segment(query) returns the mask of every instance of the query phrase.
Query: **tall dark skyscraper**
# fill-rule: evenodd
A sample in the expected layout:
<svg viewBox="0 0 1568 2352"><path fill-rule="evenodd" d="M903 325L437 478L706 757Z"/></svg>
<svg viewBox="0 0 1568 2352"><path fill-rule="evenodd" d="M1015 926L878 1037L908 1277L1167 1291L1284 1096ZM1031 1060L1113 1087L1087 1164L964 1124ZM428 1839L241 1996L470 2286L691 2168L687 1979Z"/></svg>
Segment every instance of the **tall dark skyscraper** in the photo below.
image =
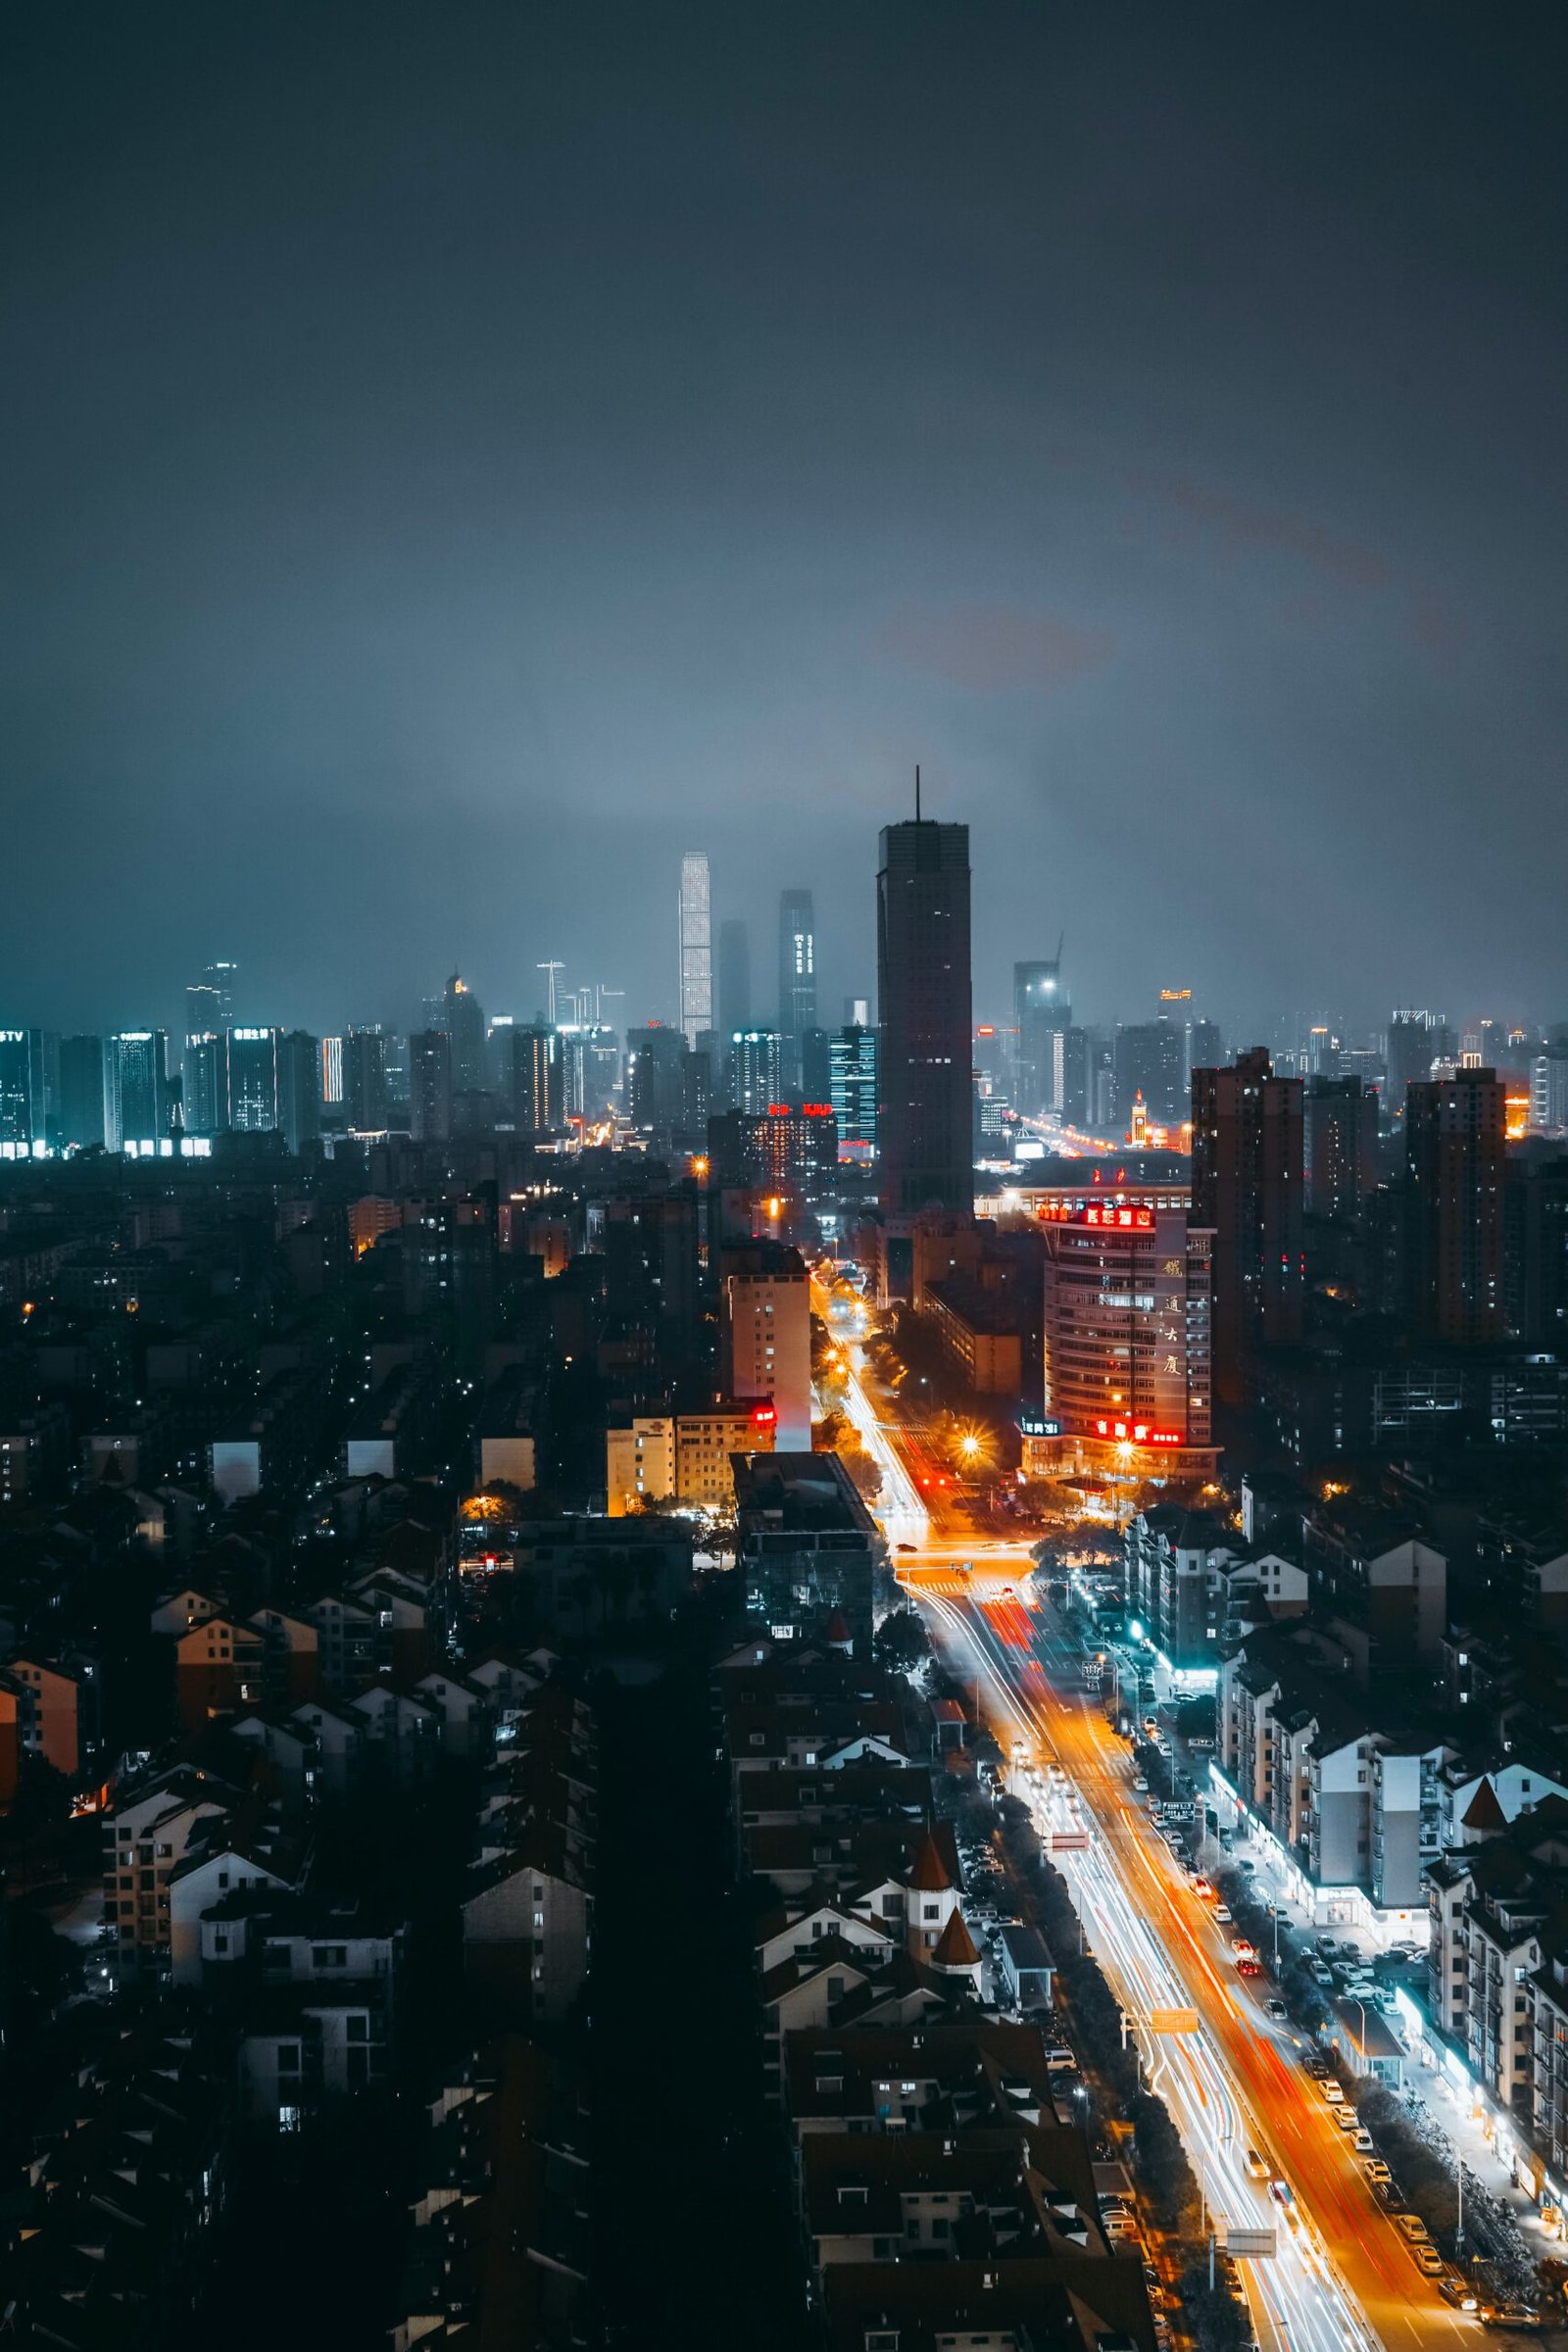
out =
<svg viewBox="0 0 1568 2352"><path fill-rule="evenodd" d="M1117 1025L1114 1042L1114 1116L1123 1129L1130 1125L1136 1096L1141 1094L1149 1119L1166 1126L1177 1125L1187 1113L1187 1048L1185 1026L1163 1014L1151 1023Z"/></svg>
<svg viewBox="0 0 1568 2352"><path fill-rule="evenodd" d="M1378 1104L1376 1094L1357 1077L1310 1077L1306 1082L1304 1116L1306 1208L1317 1217L1354 1218L1377 1180Z"/></svg>
<svg viewBox="0 0 1568 2352"><path fill-rule="evenodd" d="M280 1032L277 1038L277 1122L289 1152L297 1155L305 1145L319 1139L321 1127L321 1064L319 1040L304 1030Z"/></svg>
<svg viewBox="0 0 1568 2352"><path fill-rule="evenodd" d="M185 1034L187 1038L208 1034L223 1034L232 1024L234 987L237 981L238 966L230 961L219 961L205 967L199 980L185 990Z"/></svg>
<svg viewBox="0 0 1568 2352"><path fill-rule="evenodd" d="M444 1024L451 1041L451 1076L454 1092L479 1092L486 1084L485 1052L485 1026L482 1006L466 982L455 973L449 979L445 992Z"/></svg>
<svg viewBox="0 0 1568 2352"><path fill-rule="evenodd" d="M725 918L718 930L716 980L716 1026L724 1040L753 1026L753 1007L750 935L748 925L743 919Z"/></svg>
<svg viewBox="0 0 1568 2352"><path fill-rule="evenodd" d="M411 1131L416 1141L447 1141L451 1136L452 1122L453 1069L452 1040L445 1029L432 1029L414 1033L409 1040L410 1105Z"/></svg>
<svg viewBox="0 0 1568 2352"><path fill-rule="evenodd" d="M1411 1322L1429 1338L1453 1346L1488 1345L1504 1337L1503 1258L1504 1254L1505 1084L1489 1068L1465 1068L1450 1078L1410 1084L1406 1101L1406 1271Z"/></svg>
<svg viewBox="0 0 1568 2352"><path fill-rule="evenodd" d="M164 1031L121 1032L107 1039L103 1064L103 1109L104 1139L111 1152L156 1144L166 1135L169 1109L167 1037Z"/></svg>
<svg viewBox="0 0 1568 2352"><path fill-rule="evenodd" d="M1026 1116L1037 1117L1047 1112L1059 1113L1064 1110L1065 1085L1063 1035L1073 1022L1070 1000L1061 986L1059 951L1055 958L1014 962L1014 1022L1016 1033L1016 1108Z"/></svg>
<svg viewBox="0 0 1568 2352"><path fill-rule="evenodd" d="M97 1035L75 1034L62 1039L60 1053L61 1108L60 1113L61 1139L66 1145L83 1148L103 1144L105 1096L103 1040Z"/></svg>
<svg viewBox="0 0 1568 2352"><path fill-rule="evenodd" d="M1303 1158L1302 1080L1274 1076L1266 1049L1254 1047L1227 1068L1195 1070L1193 1077L1192 1222L1213 1230L1213 1356L1216 1394L1230 1405L1245 1401L1247 1364L1260 1349L1298 1342L1303 1328L1304 1285L1302 1258Z"/></svg>
<svg viewBox="0 0 1568 2352"><path fill-rule="evenodd" d="M1395 1009L1386 1035L1387 1113L1391 1125L1403 1122L1409 1086L1431 1080L1434 1061L1454 1059L1456 1049L1453 1033L1442 1013L1419 1009Z"/></svg>
<svg viewBox="0 0 1568 2352"><path fill-rule="evenodd" d="M882 829L877 889L880 1197L884 1211L901 1216L933 1207L970 1216L974 1198L972 1128L972 1005L970 959L970 874L967 825L917 818Z"/></svg>
<svg viewBox="0 0 1568 2352"><path fill-rule="evenodd" d="M24 1148L31 1142L29 1078L26 1031L22 1029L0 1030L0 1143Z"/></svg>
<svg viewBox="0 0 1568 2352"><path fill-rule="evenodd" d="M350 1028L343 1041L343 1100L350 1129L361 1134L384 1131L388 1120L388 1095L384 1038L379 1026Z"/></svg>

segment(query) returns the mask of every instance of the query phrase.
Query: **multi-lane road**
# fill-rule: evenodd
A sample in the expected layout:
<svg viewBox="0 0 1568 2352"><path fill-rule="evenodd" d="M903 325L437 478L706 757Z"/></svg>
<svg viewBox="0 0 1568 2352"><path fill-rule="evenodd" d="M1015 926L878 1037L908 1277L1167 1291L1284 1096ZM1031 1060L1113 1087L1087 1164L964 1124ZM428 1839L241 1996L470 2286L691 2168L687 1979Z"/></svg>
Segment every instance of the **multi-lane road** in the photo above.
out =
<svg viewBox="0 0 1568 2352"><path fill-rule="evenodd" d="M1412 2352L1476 2334L1475 2324L1447 2306L1420 2271L1396 2226L1378 2204L1288 2030L1271 2025L1254 1985L1268 1994L1268 1979L1242 1980L1220 1928L1135 1800L1129 1755L1082 1686L1080 1662L1054 1617L1028 1594L1029 1554L937 1525L901 1457L896 1421L868 1383L858 1339L841 1319L835 1328L848 1360L847 1414L883 1472L878 1511L906 1586L925 1610L936 1643L965 1682L974 1684L1005 1754L1019 1742L1028 1764L1019 1779L1044 1831L1081 1825L1090 1835L1056 1853L1096 1954L1136 2032L1150 2081L1170 2106L1211 2213L1235 2230L1275 2228L1276 2254L1242 2265L1256 2329L1267 2352L1329 2352L1338 2347ZM1289 2184L1288 2205L1249 2166L1254 2150L1271 2179Z"/></svg>

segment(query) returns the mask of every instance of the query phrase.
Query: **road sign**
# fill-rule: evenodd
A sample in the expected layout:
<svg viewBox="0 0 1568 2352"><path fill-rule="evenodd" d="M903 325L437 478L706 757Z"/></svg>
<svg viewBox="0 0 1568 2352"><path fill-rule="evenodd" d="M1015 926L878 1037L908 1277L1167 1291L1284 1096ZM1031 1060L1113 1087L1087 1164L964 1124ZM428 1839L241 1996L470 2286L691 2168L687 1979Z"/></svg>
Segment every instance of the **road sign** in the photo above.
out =
<svg viewBox="0 0 1568 2352"><path fill-rule="evenodd" d="M1150 2030L1156 2034L1194 2034L1199 2031L1200 2022L1197 2011L1191 2008L1164 2008L1152 2011L1148 2022Z"/></svg>
<svg viewBox="0 0 1568 2352"><path fill-rule="evenodd" d="M1215 2231L1218 2244L1234 2259L1265 2259L1274 2257L1277 2250L1277 2234L1274 2227L1237 2226L1220 2217L1216 2217Z"/></svg>

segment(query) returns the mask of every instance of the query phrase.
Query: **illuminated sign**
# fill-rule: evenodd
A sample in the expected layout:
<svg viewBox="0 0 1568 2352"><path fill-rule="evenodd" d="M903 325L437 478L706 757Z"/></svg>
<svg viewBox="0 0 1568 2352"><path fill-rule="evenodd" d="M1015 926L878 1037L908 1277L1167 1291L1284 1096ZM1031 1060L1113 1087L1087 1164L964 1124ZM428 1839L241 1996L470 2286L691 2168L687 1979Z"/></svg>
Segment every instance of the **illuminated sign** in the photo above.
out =
<svg viewBox="0 0 1568 2352"><path fill-rule="evenodd" d="M1020 1416L1017 1425L1022 1436L1029 1438L1054 1438L1062 1434L1062 1425L1058 1420L1034 1416Z"/></svg>
<svg viewBox="0 0 1568 2352"><path fill-rule="evenodd" d="M776 1410L769 1402L755 1406L751 1416L753 1425L759 1428L764 1428L774 1426L777 1420Z"/></svg>
<svg viewBox="0 0 1568 2352"><path fill-rule="evenodd" d="M1096 1432L1100 1437L1137 1445L1152 1446L1179 1447L1185 1443L1181 1433L1154 1429L1143 1423L1101 1418L1095 1422Z"/></svg>
<svg viewBox="0 0 1568 2352"><path fill-rule="evenodd" d="M1178 1003L1191 1001L1192 991L1190 987L1182 990L1161 989L1159 993L1159 1001L1163 1003Z"/></svg>
<svg viewBox="0 0 1568 2352"><path fill-rule="evenodd" d="M767 1105L767 1116L774 1118L801 1116L811 1118L828 1118L834 1115L832 1103L806 1102L798 1107L787 1103L774 1102Z"/></svg>
<svg viewBox="0 0 1568 2352"><path fill-rule="evenodd" d="M1042 1221L1078 1224L1101 1230L1151 1232L1154 1226L1154 1211L1149 1207L1124 1205L1111 1202L1080 1202L1050 1199L1040 1201L1037 1214Z"/></svg>

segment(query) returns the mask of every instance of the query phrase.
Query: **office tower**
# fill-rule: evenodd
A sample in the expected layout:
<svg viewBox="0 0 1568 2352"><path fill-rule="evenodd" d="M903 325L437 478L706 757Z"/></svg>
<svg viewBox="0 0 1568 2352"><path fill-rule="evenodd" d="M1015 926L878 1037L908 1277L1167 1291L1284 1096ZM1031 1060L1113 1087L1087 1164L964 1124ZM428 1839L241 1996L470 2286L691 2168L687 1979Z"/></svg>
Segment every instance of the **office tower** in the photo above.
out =
<svg viewBox="0 0 1568 2352"><path fill-rule="evenodd" d="M30 1027L27 1033L29 1116L32 1142L58 1147L60 1142L61 1089L61 1041L58 1033Z"/></svg>
<svg viewBox="0 0 1568 2352"><path fill-rule="evenodd" d="M753 1011L749 927L744 920L730 918L720 923L717 944L717 987L716 1025L723 1038L753 1026Z"/></svg>
<svg viewBox="0 0 1568 2352"><path fill-rule="evenodd" d="M320 1042L321 1064L320 1073L320 1097L322 1104L335 1107L342 1104L344 1099L343 1041L342 1037L325 1037Z"/></svg>
<svg viewBox="0 0 1568 2352"><path fill-rule="evenodd" d="M803 1045L806 1032L816 1026L816 990L813 898L809 890L788 889L781 893L779 908L777 1027L785 1041L785 1073L787 1086L800 1085Z"/></svg>
<svg viewBox="0 0 1568 2352"><path fill-rule="evenodd" d="M1061 1076L1061 1113L1064 1125L1085 1127L1093 1124L1092 1088L1092 1056L1090 1033L1084 1027L1073 1025L1053 1039L1054 1054L1059 1053Z"/></svg>
<svg viewBox="0 0 1568 2352"><path fill-rule="evenodd" d="M1190 1108L1191 1082L1194 1070L1200 1068L1215 1068L1221 1066L1226 1058L1222 1034L1216 1022L1201 1016L1194 1016L1186 1022L1186 1070L1184 1082L1184 1103Z"/></svg>
<svg viewBox="0 0 1568 2352"><path fill-rule="evenodd" d="M105 1079L103 1039L94 1035L78 1034L63 1038L60 1051L61 1141L68 1148L84 1149L104 1144Z"/></svg>
<svg viewBox="0 0 1568 2352"><path fill-rule="evenodd" d="M276 1033L277 1096L277 1121L289 1152L297 1156L306 1145L319 1140L321 1129L321 1042L303 1029Z"/></svg>
<svg viewBox="0 0 1568 2352"><path fill-rule="evenodd" d="M0 1146L27 1148L31 1141L29 1073L28 1068L27 1032L23 1029L2 1029L0 1033Z"/></svg>
<svg viewBox="0 0 1568 2352"><path fill-rule="evenodd" d="M452 1129L453 1069L451 1037L445 1029L429 1029L412 1034L409 1039L410 1130L415 1140L436 1142L449 1141Z"/></svg>
<svg viewBox="0 0 1568 2352"><path fill-rule="evenodd" d="M478 1092L486 1085L484 1015L479 1002L464 980L454 972L446 985L442 1021L451 1042L451 1071L453 1092Z"/></svg>
<svg viewBox="0 0 1568 2352"><path fill-rule="evenodd" d="M1503 1183L1506 1164L1504 1085L1491 1069L1461 1069L1449 1078L1411 1083L1406 1097L1405 1271L1411 1325L1424 1336L1453 1346L1487 1345L1503 1338Z"/></svg>
<svg viewBox="0 0 1568 2352"><path fill-rule="evenodd" d="M1568 1051L1555 1049L1532 1057L1529 1065L1530 1085L1530 1128L1537 1135L1559 1138L1568 1135Z"/></svg>
<svg viewBox="0 0 1568 2352"><path fill-rule="evenodd" d="M730 1099L734 1108L755 1115L783 1100L785 1092L784 1066L785 1041L778 1031L754 1029L735 1033L730 1039Z"/></svg>
<svg viewBox="0 0 1568 2352"><path fill-rule="evenodd" d="M273 1028L240 1027L227 1032L227 1126L235 1132L271 1132L278 1127L278 1031Z"/></svg>
<svg viewBox="0 0 1568 2352"><path fill-rule="evenodd" d="M188 1034L184 1048L182 1081L182 1124L187 1135L212 1137L227 1127L227 1074L226 1036L222 1033Z"/></svg>
<svg viewBox="0 0 1568 2352"><path fill-rule="evenodd" d="M1302 1244L1304 1144L1302 1080L1274 1076L1266 1048L1245 1052L1231 1067L1194 1071L1192 1105L1192 1213L1196 1226L1213 1230L1213 1349L1216 1393L1229 1405L1245 1401L1248 1368L1260 1349L1293 1344L1302 1337L1304 1301Z"/></svg>
<svg viewBox="0 0 1568 2352"><path fill-rule="evenodd" d="M831 1080L830 1039L827 1030L814 1025L803 1033L801 1041L801 1096L807 1102L821 1104L829 1101Z"/></svg>
<svg viewBox="0 0 1568 2352"><path fill-rule="evenodd" d="M917 817L882 829L877 891L880 1199L885 1211L900 1216L934 1207L970 1217L974 1200L971 1079L970 878L967 826Z"/></svg>
<svg viewBox="0 0 1568 2352"><path fill-rule="evenodd" d="M385 1054L385 1042L379 1026L350 1027L343 1042L343 1096L350 1132L378 1133L387 1129L389 1101Z"/></svg>
<svg viewBox="0 0 1568 2352"><path fill-rule="evenodd" d="M737 1254L737 1264L722 1277L722 1368L726 1394L737 1400L771 1399L776 1412L776 1445L781 1450L810 1451L810 1380L809 1291L805 1263L794 1248L762 1245Z"/></svg>
<svg viewBox="0 0 1568 2352"><path fill-rule="evenodd" d="M1015 962L1013 967L1016 1080L1015 1107L1026 1117L1064 1113L1061 1038L1072 1023L1071 1003L1061 985L1059 949L1055 958Z"/></svg>
<svg viewBox="0 0 1568 2352"><path fill-rule="evenodd" d="M682 857L678 906L680 1029L689 1048L695 1048L698 1034L712 1027L712 959L710 866L706 853L687 853Z"/></svg>
<svg viewBox="0 0 1568 2352"><path fill-rule="evenodd" d="M563 1103L565 1119L579 1118L590 1124L600 1124L610 1113L615 1089L619 1083L620 1057L616 1033L597 1023L562 1030L563 1081Z"/></svg>
<svg viewBox="0 0 1568 2352"><path fill-rule="evenodd" d="M758 1116L734 1110L709 1120L707 1127L710 1184L722 1191L745 1191L768 1195L795 1193L813 1200L833 1192L837 1182L839 1144L837 1120L825 1102L797 1108L781 1104Z"/></svg>
<svg viewBox="0 0 1568 2352"><path fill-rule="evenodd" d="M685 1062L690 1050L682 1031L658 1022L627 1031L625 1076L626 1114L633 1126L667 1144L682 1127L686 1106Z"/></svg>
<svg viewBox="0 0 1568 2352"><path fill-rule="evenodd" d="M1304 1173L1306 1209L1315 1216L1353 1219L1377 1181L1378 1106L1376 1094L1357 1076L1308 1078L1304 1102Z"/></svg>
<svg viewBox="0 0 1568 2352"><path fill-rule="evenodd" d="M238 968L235 963L220 961L205 966L198 982L185 990L185 1034L187 1038L207 1034L222 1034L232 1025L233 998Z"/></svg>
<svg viewBox="0 0 1568 2352"><path fill-rule="evenodd" d="M103 1066L103 1122L105 1143L111 1151L156 1146L168 1129L168 1082L167 1034L161 1031L115 1033L106 1040Z"/></svg>
<svg viewBox="0 0 1568 2352"><path fill-rule="evenodd" d="M1124 1129L1130 1126L1136 1097L1140 1095L1149 1120L1166 1127L1179 1125L1186 1116L1187 1054L1185 1025L1162 1013L1152 1023L1117 1025L1114 1040L1114 1118Z"/></svg>
<svg viewBox="0 0 1568 2352"><path fill-rule="evenodd" d="M1386 1039L1387 1115L1390 1124L1401 1124L1405 1115L1409 1085L1431 1080L1434 1063L1453 1060L1455 1049L1452 1032L1442 1013L1406 1008L1393 1011Z"/></svg>
<svg viewBox="0 0 1568 2352"><path fill-rule="evenodd" d="M1568 1349L1568 1154L1528 1152L1508 1155L1504 1179L1504 1283L1506 1337L1555 1356Z"/></svg>
<svg viewBox="0 0 1568 2352"><path fill-rule="evenodd" d="M1180 1458L1211 1446L1211 1234L1184 1211L1121 1197L1103 1200L1051 1201L1041 1227L1045 1245L1044 1335L1045 1413L1060 1430L1051 1433L1061 1468L1101 1447L1113 1448L1132 1476L1193 1466Z"/></svg>
<svg viewBox="0 0 1568 2352"><path fill-rule="evenodd" d="M560 1130L565 1120L565 1063L561 1033L546 1024L514 1024L507 1043L505 1072L497 1091L508 1115L521 1134L543 1134Z"/></svg>
<svg viewBox="0 0 1568 2352"><path fill-rule="evenodd" d="M827 1041L827 1097L839 1126L839 1148L852 1159L864 1159L877 1150L877 1031L853 1020Z"/></svg>

